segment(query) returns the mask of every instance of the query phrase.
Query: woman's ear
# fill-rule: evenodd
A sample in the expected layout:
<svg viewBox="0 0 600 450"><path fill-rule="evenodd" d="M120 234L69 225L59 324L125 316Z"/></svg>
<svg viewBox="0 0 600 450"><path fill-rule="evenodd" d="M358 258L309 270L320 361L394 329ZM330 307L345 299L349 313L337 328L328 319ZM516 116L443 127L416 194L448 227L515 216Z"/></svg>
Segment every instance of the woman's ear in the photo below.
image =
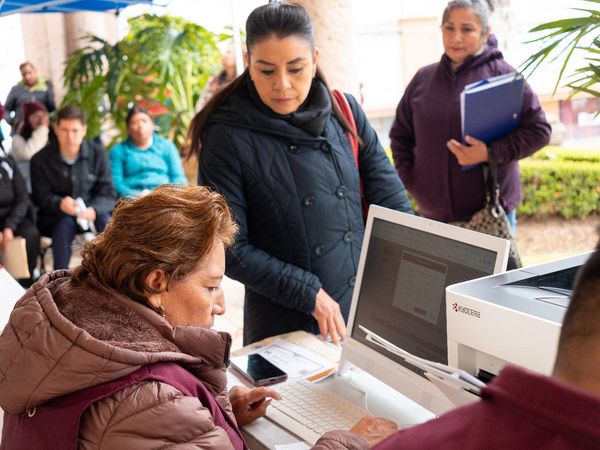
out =
<svg viewBox="0 0 600 450"><path fill-rule="evenodd" d="M484 43L488 43L487 42L490 36L493 32L492 27L490 26L488 26L488 29L486 33L484 33L483 40Z"/></svg>
<svg viewBox="0 0 600 450"><path fill-rule="evenodd" d="M151 306L155 308L159 308L162 304L162 293L166 290L167 284L166 275L162 269L154 269L147 275L146 280L146 285L148 289L147 297L149 302Z"/></svg>
<svg viewBox="0 0 600 450"><path fill-rule="evenodd" d="M317 64L318 59L319 55L319 51L316 47L313 53L313 64L314 64L313 68L313 72L312 76L314 77L316 76Z"/></svg>

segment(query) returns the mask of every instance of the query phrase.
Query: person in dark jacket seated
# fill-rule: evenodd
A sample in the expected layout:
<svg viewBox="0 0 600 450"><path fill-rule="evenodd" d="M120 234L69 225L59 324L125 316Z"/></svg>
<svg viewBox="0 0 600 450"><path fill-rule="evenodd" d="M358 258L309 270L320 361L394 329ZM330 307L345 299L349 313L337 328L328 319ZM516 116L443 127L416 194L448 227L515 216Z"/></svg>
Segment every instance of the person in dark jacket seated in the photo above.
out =
<svg viewBox="0 0 600 450"><path fill-rule="evenodd" d="M102 231L109 219L116 197L112 176L105 149L100 143L85 140L86 129L84 112L78 107L70 105L62 108L57 115L57 122L54 128L56 139L52 139L46 147L32 157L30 169L33 201L38 208L38 227L42 235L51 237L54 262L54 269L68 268L71 253L71 244L76 234L87 231Z"/></svg>
<svg viewBox="0 0 600 450"><path fill-rule="evenodd" d="M336 343L344 336L364 232L364 221L361 203L361 181L366 203L413 213L403 186L358 103L351 95L346 95L357 130L360 146L356 163L348 135L352 129L350 121L342 113L317 66L319 51L314 47L313 24L308 14L302 6L272 2L254 10L247 19L246 28L248 69L229 85L217 93L195 117L190 128L191 148L199 154L199 184L212 186L225 196L240 226L239 240L227 253L227 275L245 284L244 325L244 343L248 344L266 337L296 330L304 330L330 337Z"/></svg>
<svg viewBox="0 0 600 450"><path fill-rule="evenodd" d="M0 247L4 247L16 236L20 236L25 239L29 270L31 277L33 277L39 251L40 237L37 229L32 222L30 215L30 202L25 181L14 160L0 149ZM24 285L29 285L33 279L25 280L18 280Z"/></svg>
<svg viewBox="0 0 600 450"><path fill-rule="evenodd" d="M515 366L507 366L500 373L482 392L482 398L479 402L457 409L427 423L400 431L373 449L384 450L459 449L464 450L495 449L598 450L600 441L600 241L596 248L588 260L578 271L571 300L563 321L554 369L551 377L530 372ZM367 418L358 423L366 427L375 419ZM349 448L341 445L331 445L330 450Z"/></svg>
<svg viewBox="0 0 600 450"><path fill-rule="evenodd" d="M500 186L500 201L507 214L513 233L516 228L516 209L522 198L520 176L518 161L534 153L549 142L551 130L536 95L526 82L524 88L520 126L514 131L492 142L484 142L467 135L462 143L460 94L467 84L516 71L503 58L489 24L490 9L486 0L454 0L449 2L443 13L441 30L444 52L440 62L421 68L409 83L397 108L396 116L390 132L391 147L397 171L416 202L420 214L428 218L444 222L465 221L484 206L483 164L493 157L498 166L498 182ZM479 165L467 171L464 166Z"/></svg>
<svg viewBox="0 0 600 450"><path fill-rule="evenodd" d="M225 268L225 249L233 243L237 227L222 196L204 187L171 185L161 185L145 196L120 201L105 232L84 246L81 265L73 271L61 270L44 275L17 303L5 332L0 337L0 406L5 410L2 448L8 450L30 448L60 449L69 448L94 449L248 449L238 428L264 415L272 398L281 399L276 391L263 387L252 389L237 386L227 391L227 369L231 339L229 334L211 329L215 316L223 314L226 308L221 283ZM338 443L362 450L379 435L384 421L375 427L327 432L317 444L316 449L325 450ZM82 399L92 400L87 408L80 406ZM45 433L50 439L37 446Z"/></svg>

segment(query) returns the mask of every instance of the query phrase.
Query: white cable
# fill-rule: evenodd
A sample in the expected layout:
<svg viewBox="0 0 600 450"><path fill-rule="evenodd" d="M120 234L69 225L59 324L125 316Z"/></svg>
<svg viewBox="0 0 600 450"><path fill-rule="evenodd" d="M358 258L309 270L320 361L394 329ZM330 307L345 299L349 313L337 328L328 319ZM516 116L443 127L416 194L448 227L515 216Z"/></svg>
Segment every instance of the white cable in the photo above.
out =
<svg viewBox="0 0 600 450"><path fill-rule="evenodd" d="M354 372L349 376L348 381L351 387L364 395L364 408L367 412L367 413L371 414L371 413L368 406L368 393L357 384L353 379L353 377L356 372L352 371Z"/></svg>

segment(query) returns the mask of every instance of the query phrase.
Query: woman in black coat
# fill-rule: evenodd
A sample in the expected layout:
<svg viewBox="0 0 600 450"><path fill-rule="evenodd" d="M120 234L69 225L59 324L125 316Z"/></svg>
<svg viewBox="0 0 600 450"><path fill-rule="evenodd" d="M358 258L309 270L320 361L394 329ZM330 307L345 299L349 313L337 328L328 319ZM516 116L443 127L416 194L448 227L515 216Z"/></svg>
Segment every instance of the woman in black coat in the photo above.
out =
<svg viewBox="0 0 600 450"><path fill-rule="evenodd" d="M8 242L16 236L25 237L29 271L32 277L39 252L40 237L38 231L30 219L30 203L26 183L13 159L0 150L0 247L4 250ZM22 284L28 286L32 280L20 280Z"/></svg>
<svg viewBox="0 0 600 450"><path fill-rule="evenodd" d="M364 231L360 183L362 179L365 202L412 213L403 185L393 169L364 113L353 97L347 94L360 141L358 171L347 132L352 129L317 68L318 50L314 48L311 18L302 7L273 2L252 11L246 23L249 68L226 88L218 93L193 120L190 132L193 149L199 151L199 183L213 187L225 196L240 226L239 238L227 255L227 275L242 282L246 287L244 314L244 345L270 336L301 329L331 337L336 344L344 335Z"/></svg>

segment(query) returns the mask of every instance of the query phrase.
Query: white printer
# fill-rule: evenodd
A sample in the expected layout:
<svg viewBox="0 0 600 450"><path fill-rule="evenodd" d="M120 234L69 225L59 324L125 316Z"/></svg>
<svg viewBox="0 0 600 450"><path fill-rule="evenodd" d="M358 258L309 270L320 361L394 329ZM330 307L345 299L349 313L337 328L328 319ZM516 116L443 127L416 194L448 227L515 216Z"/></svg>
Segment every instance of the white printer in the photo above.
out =
<svg viewBox="0 0 600 450"><path fill-rule="evenodd" d="M498 374L502 367L509 362L549 376L553 368L561 326L569 302L576 271L591 256L590 252L540 265L528 267L452 285L446 288L447 335L448 343L448 365L462 369L484 380Z"/></svg>

